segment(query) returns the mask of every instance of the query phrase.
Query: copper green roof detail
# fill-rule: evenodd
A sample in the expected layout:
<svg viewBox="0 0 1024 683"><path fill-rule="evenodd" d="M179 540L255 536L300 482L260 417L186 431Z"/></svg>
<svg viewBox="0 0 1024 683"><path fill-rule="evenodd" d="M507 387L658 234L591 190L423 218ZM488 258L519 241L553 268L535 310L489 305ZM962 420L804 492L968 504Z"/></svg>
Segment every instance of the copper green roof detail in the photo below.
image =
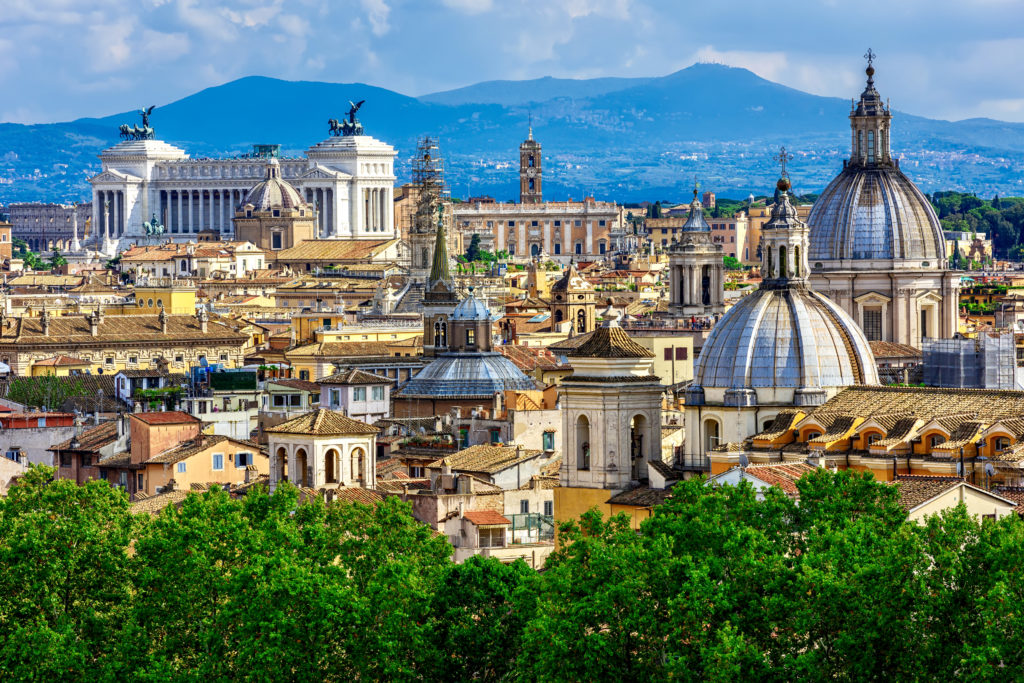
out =
<svg viewBox="0 0 1024 683"><path fill-rule="evenodd" d="M443 204L439 204L439 217L431 270L428 282L432 283L443 280L447 281L451 279L449 269L445 230L443 219Z"/></svg>

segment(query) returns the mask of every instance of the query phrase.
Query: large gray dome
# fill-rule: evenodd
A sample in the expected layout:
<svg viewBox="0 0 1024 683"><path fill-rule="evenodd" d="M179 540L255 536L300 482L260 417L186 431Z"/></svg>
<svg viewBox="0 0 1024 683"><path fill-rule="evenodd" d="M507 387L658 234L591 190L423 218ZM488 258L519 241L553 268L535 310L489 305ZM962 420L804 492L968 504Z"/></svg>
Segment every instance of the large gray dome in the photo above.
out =
<svg viewBox="0 0 1024 683"><path fill-rule="evenodd" d="M250 189L242 203L243 206L251 204L256 211L268 211L272 209L293 209L304 208L305 204L296 188L282 178L278 159L270 159L266 170L265 179Z"/></svg>
<svg viewBox="0 0 1024 683"><path fill-rule="evenodd" d="M714 327L697 360L693 383L694 388L725 388L733 391L763 388L791 388L822 397L825 389L860 384L878 384L877 368L867 340L862 331L842 309L825 297L801 286L775 289L761 289L742 299L730 309Z"/></svg>
<svg viewBox="0 0 1024 683"><path fill-rule="evenodd" d="M906 261L908 266L941 268L945 260L945 245L940 223L926 196L894 165L879 165L874 167L848 166L829 184L814 204L809 217L809 258L814 269L836 268L838 264L817 263L827 261L856 261L881 260Z"/></svg>
<svg viewBox="0 0 1024 683"><path fill-rule="evenodd" d="M443 353L408 381L397 394L402 397L447 398L491 398L495 393L507 390L533 390L537 388L536 383L502 354L491 352L467 353Z"/></svg>

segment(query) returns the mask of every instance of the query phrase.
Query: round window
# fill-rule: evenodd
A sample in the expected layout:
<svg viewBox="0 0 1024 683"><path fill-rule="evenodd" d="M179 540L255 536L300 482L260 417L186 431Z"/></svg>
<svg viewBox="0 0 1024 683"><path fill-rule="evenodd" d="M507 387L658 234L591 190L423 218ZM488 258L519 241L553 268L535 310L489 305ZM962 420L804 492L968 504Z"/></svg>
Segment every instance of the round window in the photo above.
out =
<svg viewBox="0 0 1024 683"><path fill-rule="evenodd" d="M153 299L150 298L148 301L148 307L153 307L154 303Z"/></svg>

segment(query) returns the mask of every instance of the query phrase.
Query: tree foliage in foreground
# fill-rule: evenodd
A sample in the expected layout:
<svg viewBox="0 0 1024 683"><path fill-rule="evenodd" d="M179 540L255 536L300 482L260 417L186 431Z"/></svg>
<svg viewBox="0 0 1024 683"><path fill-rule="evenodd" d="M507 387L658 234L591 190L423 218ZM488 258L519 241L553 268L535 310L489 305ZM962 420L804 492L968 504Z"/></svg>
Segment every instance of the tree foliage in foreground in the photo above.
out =
<svg viewBox="0 0 1024 683"><path fill-rule="evenodd" d="M481 557L454 566L448 541L412 519L408 505L392 497L379 506L299 504L296 489L283 485L272 495L256 490L240 501L218 490L193 495L155 517L131 514L125 495L103 483L50 482L51 470L35 467L0 503L0 677L4 680L82 680L567 681L1012 680L1024 670L1024 525L1016 517L979 522L959 507L922 525L907 522L892 488L855 473L819 471L800 480L800 506L774 488L760 495L747 486L709 489L699 480L682 483L637 534L624 516L605 519L594 511L560 529L562 543L543 573Z"/></svg>

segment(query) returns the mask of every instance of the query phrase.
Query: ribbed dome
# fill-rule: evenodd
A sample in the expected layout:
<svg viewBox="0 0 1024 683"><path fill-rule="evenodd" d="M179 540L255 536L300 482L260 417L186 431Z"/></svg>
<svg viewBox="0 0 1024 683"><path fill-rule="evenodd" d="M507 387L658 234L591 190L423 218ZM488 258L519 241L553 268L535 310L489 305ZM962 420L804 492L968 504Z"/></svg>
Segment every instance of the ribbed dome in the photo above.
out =
<svg viewBox="0 0 1024 683"><path fill-rule="evenodd" d="M469 295L458 304L451 315L451 320L476 321L488 321L492 318L490 312L486 306L472 294L472 289L471 287Z"/></svg>
<svg viewBox="0 0 1024 683"><path fill-rule="evenodd" d="M305 208L305 203L296 189L290 184L281 178L279 162L275 159L271 159L267 166L265 179L253 187L242 202L242 206L250 204L258 211L267 211L273 209L292 209Z"/></svg>
<svg viewBox="0 0 1024 683"><path fill-rule="evenodd" d="M845 168L826 188L814 204L808 220L810 231L809 258L815 268L814 262L844 260L881 260L908 261L919 267L942 267L945 260L945 246L940 223L929 202L916 186L896 166L879 166L874 167L852 166Z"/></svg>
<svg viewBox="0 0 1024 683"><path fill-rule="evenodd" d="M452 353L441 355L416 375L398 392L399 396L409 397L458 398L491 398L495 393L507 390L536 390L536 383L501 353Z"/></svg>
<svg viewBox="0 0 1024 683"><path fill-rule="evenodd" d="M700 354L695 369L693 387L738 390L779 387L803 390L811 404L823 401L825 397L822 390L856 384L878 384L877 368L867 340L862 331L844 311L825 297L800 286L777 289L762 289L742 299L728 311L714 327Z"/></svg>

